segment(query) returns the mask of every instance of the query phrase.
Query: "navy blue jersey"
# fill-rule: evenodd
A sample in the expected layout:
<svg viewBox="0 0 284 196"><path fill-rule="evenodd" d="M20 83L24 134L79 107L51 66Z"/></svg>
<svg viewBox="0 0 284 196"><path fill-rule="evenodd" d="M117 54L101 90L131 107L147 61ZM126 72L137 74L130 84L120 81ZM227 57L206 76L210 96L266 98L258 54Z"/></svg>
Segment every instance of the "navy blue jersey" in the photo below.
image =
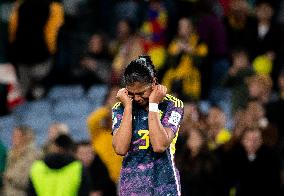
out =
<svg viewBox="0 0 284 196"><path fill-rule="evenodd" d="M155 153L152 148L150 142L148 124L148 113L145 109L134 104L132 114L133 118L132 123L132 137L129 150L125 156L123 162L120 177L120 195L176 195L180 195L180 188L179 177L177 169L175 168L174 161L175 144L177 139L180 123L183 117L183 102L180 100L168 94L158 106L162 125L166 128L170 128L174 132L175 137L167 150L162 153ZM115 131L120 125L122 119L124 108L121 102L114 104L112 112L113 125L112 130Z"/></svg>

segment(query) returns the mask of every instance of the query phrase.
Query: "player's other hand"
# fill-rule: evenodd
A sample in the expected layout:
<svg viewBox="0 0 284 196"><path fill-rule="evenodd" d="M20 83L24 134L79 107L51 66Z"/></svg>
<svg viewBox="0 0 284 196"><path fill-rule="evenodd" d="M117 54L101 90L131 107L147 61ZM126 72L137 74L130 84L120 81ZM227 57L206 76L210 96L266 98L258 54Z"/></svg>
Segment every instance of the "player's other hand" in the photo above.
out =
<svg viewBox="0 0 284 196"><path fill-rule="evenodd" d="M166 95L167 91L167 88L164 86L159 84L154 86L153 85L153 89L149 97L149 102L152 103L160 103Z"/></svg>
<svg viewBox="0 0 284 196"><path fill-rule="evenodd" d="M123 88L121 89L117 92L116 98L125 106L130 105L132 105L132 100L128 95L128 90L127 92L126 88Z"/></svg>

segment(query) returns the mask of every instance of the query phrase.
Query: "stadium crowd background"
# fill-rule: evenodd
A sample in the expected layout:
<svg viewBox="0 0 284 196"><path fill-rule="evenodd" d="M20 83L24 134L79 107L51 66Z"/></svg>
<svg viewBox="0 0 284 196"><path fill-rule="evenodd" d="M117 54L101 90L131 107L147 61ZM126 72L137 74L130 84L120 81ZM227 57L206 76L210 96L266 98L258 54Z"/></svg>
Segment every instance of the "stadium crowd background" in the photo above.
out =
<svg viewBox="0 0 284 196"><path fill-rule="evenodd" d="M284 80L284 0L111 0L1 0L0 7L0 130L1 151L0 158L3 195L22 195L28 186L29 170L33 161L49 153L49 145L54 143L58 134L68 134L75 142L77 147L73 154L90 170L92 184L90 186L93 194L112 195L109 191L117 182L122 158L115 155L111 146L111 106L115 101L115 94L121 83L121 76L125 65L142 54L150 55L157 69L160 83L167 86L168 92L182 99L185 104L185 115L176 148L176 164L180 171L183 195L283 195L284 173L284 132L283 128ZM23 180L13 182L14 178ZM33 156L25 154L31 152Z"/></svg>

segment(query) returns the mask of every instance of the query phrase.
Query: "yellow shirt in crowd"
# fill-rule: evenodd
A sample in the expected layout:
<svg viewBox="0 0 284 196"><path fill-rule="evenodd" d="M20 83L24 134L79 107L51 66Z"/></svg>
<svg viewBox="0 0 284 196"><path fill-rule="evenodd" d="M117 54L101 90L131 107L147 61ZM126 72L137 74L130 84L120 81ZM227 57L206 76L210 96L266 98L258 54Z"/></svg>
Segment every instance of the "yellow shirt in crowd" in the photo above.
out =
<svg viewBox="0 0 284 196"><path fill-rule="evenodd" d="M109 172L111 179L116 183L118 182L122 161L122 157L116 154L112 146L112 141L111 128L107 128L106 125L106 120L109 114L111 117L111 108L110 108L106 106L103 106L98 109L90 114L87 121L92 143L94 150L100 157L106 166Z"/></svg>

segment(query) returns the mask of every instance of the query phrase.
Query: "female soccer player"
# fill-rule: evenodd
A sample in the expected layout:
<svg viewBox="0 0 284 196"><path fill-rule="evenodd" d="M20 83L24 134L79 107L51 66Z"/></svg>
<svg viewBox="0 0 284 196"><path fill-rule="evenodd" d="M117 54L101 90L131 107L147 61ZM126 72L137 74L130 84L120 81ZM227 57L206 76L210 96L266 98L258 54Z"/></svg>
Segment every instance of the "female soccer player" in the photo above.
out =
<svg viewBox="0 0 284 196"><path fill-rule="evenodd" d="M183 102L180 100L166 93L167 90L165 86L158 84L155 70L152 62L149 56L141 56L137 59L132 61L126 68L124 74L124 78L125 88L120 89L117 94L118 103L113 106L112 115L113 129L113 146L116 153L124 156L120 177L119 189L122 196L137 195L180 195L179 176L174 164L174 159L175 143L177 139L179 127L183 116Z"/></svg>

